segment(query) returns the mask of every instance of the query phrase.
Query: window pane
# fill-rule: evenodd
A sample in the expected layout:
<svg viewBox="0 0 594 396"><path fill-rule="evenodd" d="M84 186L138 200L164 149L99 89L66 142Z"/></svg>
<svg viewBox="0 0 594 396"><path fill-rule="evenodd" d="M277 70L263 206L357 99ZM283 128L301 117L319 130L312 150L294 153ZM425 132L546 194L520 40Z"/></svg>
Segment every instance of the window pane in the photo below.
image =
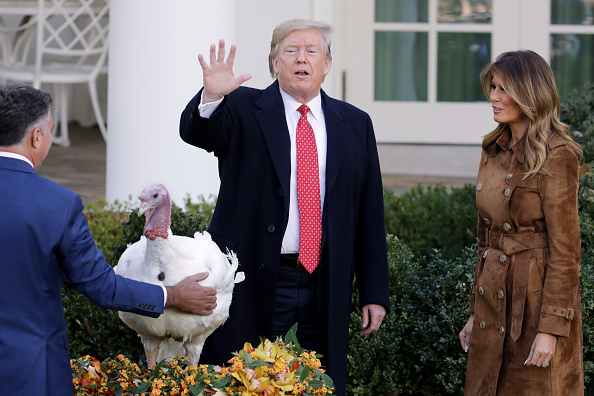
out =
<svg viewBox="0 0 594 396"><path fill-rule="evenodd" d="M491 61L491 33L438 33L437 101L454 101L458 102L479 101L486 100L479 79L480 72L485 65Z"/></svg>
<svg viewBox="0 0 594 396"><path fill-rule="evenodd" d="M593 15L594 11L594 3L590 0L551 0L551 24L566 24L589 25L594 24L594 19Z"/></svg>
<svg viewBox="0 0 594 396"><path fill-rule="evenodd" d="M428 23L428 0L376 0L375 5L375 22L403 22L410 23L421 22Z"/></svg>
<svg viewBox="0 0 594 396"><path fill-rule="evenodd" d="M570 93L573 88L581 88L585 82L594 81L594 35L580 34L551 34L551 66L554 72L559 92L561 96Z"/></svg>
<svg viewBox="0 0 594 396"><path fill-rule="evenodd" d="M427 101L427 60L428 32L394 32L376 31L375 36L375 100L404 101Z"/></svg>
<svg viewBox="0 0 594 396"><path fill-rule="evenodd" d="M438 0L438 22L443 23L491 23L492 13L492 9L491 0Z"/></svg>

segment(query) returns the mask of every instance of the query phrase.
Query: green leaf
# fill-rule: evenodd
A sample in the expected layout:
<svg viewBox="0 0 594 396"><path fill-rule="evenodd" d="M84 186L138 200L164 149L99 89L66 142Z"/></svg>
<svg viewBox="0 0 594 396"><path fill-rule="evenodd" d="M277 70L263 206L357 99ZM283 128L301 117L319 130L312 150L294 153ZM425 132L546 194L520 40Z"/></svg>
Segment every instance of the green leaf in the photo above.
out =
<svg viewBox="0 0 594 396"><path fill-rule="evenodd" d="M308 377L310 370L309 366L305 366L301 371L299 378L300 381L302 381L306 379Z"/></svg>
<svg viewBox="0 0 594 396"><path fill-rule="evenodd" d="M214 382L213 383L211 386L214 388L223 388L227 385L232 381L232 377L224 377Z"/></svg>
<svg viewBox="0 0 594 396"><path fill-rule="evenodd" d="M309 386L315 389L317 389L322 388L322 387L324 383L323 381L315 379L316 380L312 380L309 382Z"/></svg>
<svg viewBox="0 0 594 396"><path fill-rule="evenodd" d="M320 373L320 378L323 380L327 387L332 388L334 388L333 379L332 381L331 377L324 373Z"/></svg>
<svg viewBox="0 0 594 396"><path fill-rule="evenodd" d="M243 355L243 359L247 365L253 362L251 355L244 350L243 350L239 353Z"/></svg>
<svg viewBox="0 0 594 396"><path fill-rule="evenodd" d="M251 363L247 364L248 369L249 368L253 368L263 366L271 367L273 366L269 363L263 361L257 360Z"/></svg>
<svg viewBox="0 0 594 396"><path fill-rule="evenodd" d="M200 383L197 386L189 385L189 389L191 390L193 395L196 396L200 395L200 393L202 393L205 387L204 384Z"/></svg>
<svg viewBox="0 0 594 396"><path fill-rule="evenodd" d="M132 391L134 395L141 394L147 391L150 385L148 382L143 382L136 388L129 387L128 389Z"/></svg>
<svg viewBox="0 0 594 396"><path fill-rule="evenodd" d="M298 323L295 323L288 331L284 337L284 341L286 345L293 343L297 349L297 353L301 353L302 349L297 339L297 333Z"/></svg>

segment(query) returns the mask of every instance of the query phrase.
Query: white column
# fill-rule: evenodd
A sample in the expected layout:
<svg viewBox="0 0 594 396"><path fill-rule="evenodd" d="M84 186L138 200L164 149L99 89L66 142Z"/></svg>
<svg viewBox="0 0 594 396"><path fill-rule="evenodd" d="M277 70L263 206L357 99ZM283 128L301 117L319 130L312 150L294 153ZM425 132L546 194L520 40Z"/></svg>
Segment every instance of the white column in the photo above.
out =
<svg viewBox="0 0 594 396"><path fill-rule="evenodd" d="M188 193L195 202L197 195L217 194L219 182L216 159L212 154L186 144L179 138L179 118L187 103L202 86L202 73L197 58L198 53L208 54L210 44L221 38L233 43L235 21L233 0L115 0L111 2L108 101L107 176L106 195L107 201L135 199L148 184L163 183L168 189L174 202L181 206Z"/></svg>

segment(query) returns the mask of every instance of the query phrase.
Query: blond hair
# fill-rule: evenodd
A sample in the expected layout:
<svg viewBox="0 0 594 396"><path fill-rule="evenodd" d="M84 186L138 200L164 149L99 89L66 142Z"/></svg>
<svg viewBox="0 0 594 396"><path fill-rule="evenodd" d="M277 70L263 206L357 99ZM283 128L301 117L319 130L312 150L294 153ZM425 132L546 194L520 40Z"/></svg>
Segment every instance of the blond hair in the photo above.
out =
<svg viewBox="0 0 594 396"><path fill-rule="evenodd" d="M570 129L568 125L560 121L560 103L553 73L549 65L541 56L530 50L522 50L502 53L491 63L485 66L481 72L480 77L484 93L489 99L491 89L493 74L497 74L497 78L501 80L501 85L508 95L519 107L523 114L527 116L530 121L524 144L524 158L525 178L541 174L551 175L544 165L548 154L547 146L551 136L556 132L563 138L574 152L579 160L582 156L582 150L569 134ZM497 140L508 126L501 122L493 131L484 136L482 145L484 154L486 154L486 148ZM485 163L488 155L483 155Z"/></svg>
<svg viewBox="0 0 594 396"><path fill-rule="evenodd" d="M332 26L324 22L300 19L290 19L276 26L273 32L270 48L269 59L269 67L270 73L273 78L276 78L276 73L274 72L273 61L276 56L281 43L290 33L296 30L314 30L320 34L324 43L325 56L331 60L331 42Z"/></svg>

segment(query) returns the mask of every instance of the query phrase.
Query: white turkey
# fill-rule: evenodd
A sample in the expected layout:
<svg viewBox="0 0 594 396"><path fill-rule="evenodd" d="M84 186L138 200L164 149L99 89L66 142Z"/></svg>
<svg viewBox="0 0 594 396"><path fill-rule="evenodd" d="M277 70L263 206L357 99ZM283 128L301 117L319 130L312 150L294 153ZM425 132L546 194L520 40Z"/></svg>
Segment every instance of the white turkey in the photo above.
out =
<svg viewBox="0 0 594 396"><path fill-rule="evenodd" d="M146 220L143 235L139 241L128 246L115 268L115 272L124 277L163 286L173 286L188 276L201 272L209 272L208 277L199 283L203 286L216 288L217 305L211 315L205 316L188 314L172 308L165 309L164 313L156 319L125 312L118 312L121 320L140 335L147 358L147 365L150 370L159 358L168 357L158 353L161 343L171 346L170 337L181 343L191 364L197 364L206 338L228 319L234 284L242 281L244 277L243 271L236 273L238 262L236 255L232 252L222 253L207 232L196 232L193 238L173 235L170 228L171 220L171 201L167 190L161 183L145 188L138 198L142 202L138 214L145 214Z"/></svg>

